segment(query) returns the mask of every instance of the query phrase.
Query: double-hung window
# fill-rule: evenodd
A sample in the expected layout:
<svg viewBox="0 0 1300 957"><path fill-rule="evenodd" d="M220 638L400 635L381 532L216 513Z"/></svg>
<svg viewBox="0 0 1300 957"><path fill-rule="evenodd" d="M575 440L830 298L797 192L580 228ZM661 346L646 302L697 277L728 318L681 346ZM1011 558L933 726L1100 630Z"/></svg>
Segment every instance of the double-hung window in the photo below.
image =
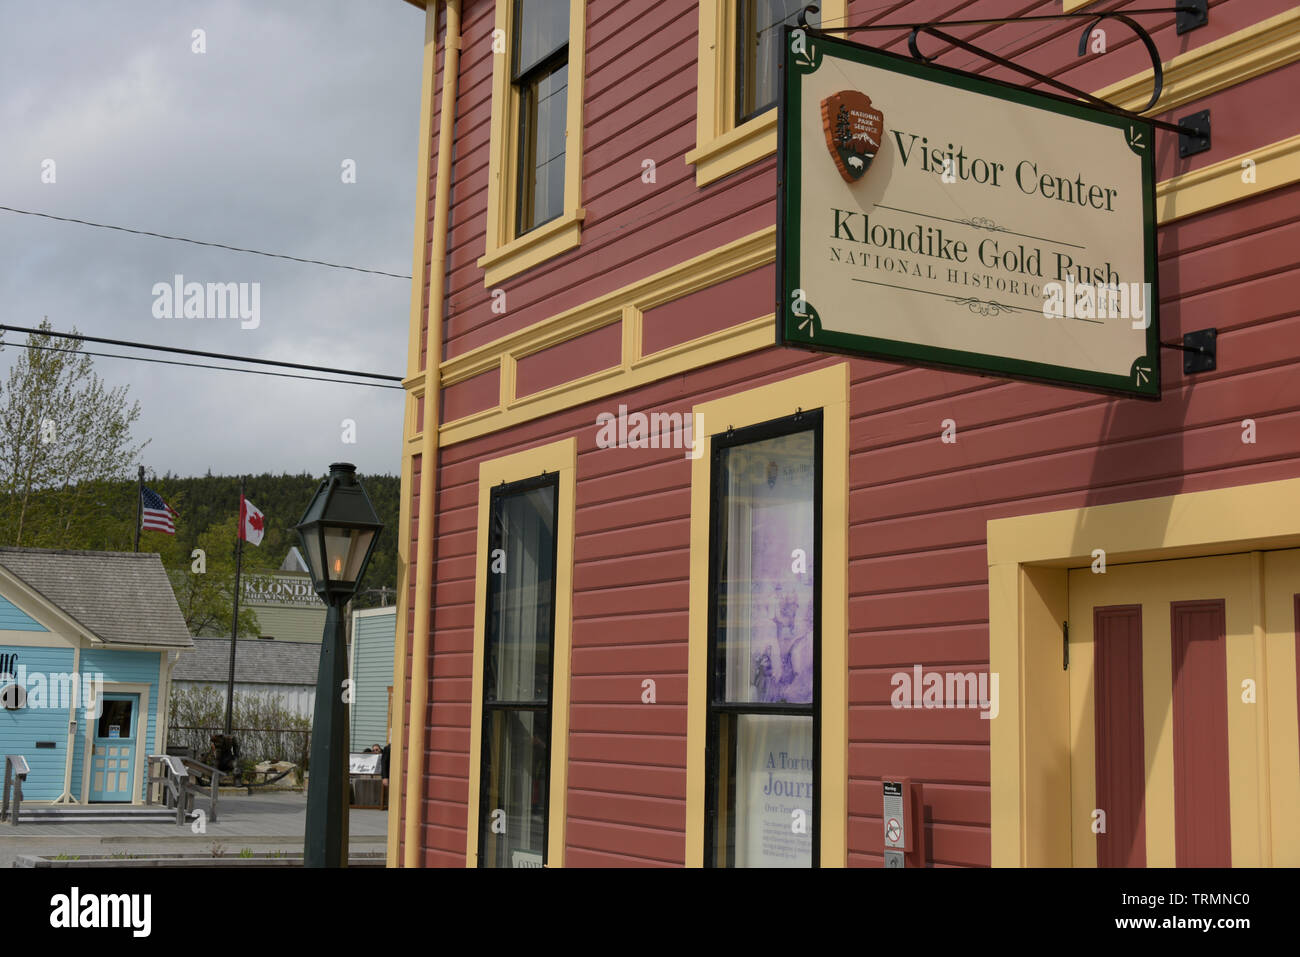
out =
<svg viewBox="0 0 1300 957"><path fill-rule="evenodd" d="M736 0L736 126L776 106L778 98L778 79L784 33L783 26L798 24L798 15L806 5L806 0ZM807 22L814 27L820 24L819 14L811 14Z"/></svg>
<svg viewBox="0 0 1300 957"><path fill-rule="evenodd" d="M779 68L786 27L798 25L800 12L807 6L807 0L698 0L699 20L696 146L686 153L685 162L695 167L697 186L706 186L776 152L776 107L781 84ZM819 0L820 12L808 15L807 22L811 27L843 26L847 19L847 0Z"/></svg>
<svg viewBox="0 0 1300 957"><path fill-rule="evenodd" d="M478 865L500 867L542 867L546 861L550 794L551 730L557 564L557 475L493 487L490 499L484 633Z"/></svg>
<svg viewBox="0 0 1300 957"><path fill-rule="evenodd" d="M515 13L512 82L516 91L518 110L517 134L519 147L516 201L516 234L521 235L560 216L564 209L566 104L567 100L570 0L515 0Z"/></svg>
<svg viewBox="0 0 1300 957"><path fill-rule="evenodd" d="M819 779L821 630L822 414L819 409L714 436L711 466L705 820L705 863L710 866L810 867L819 863Z"/></svg>
<svg viewBox="0 0 1300 957"><path fill-rule="evenodd" d="M585 211L581 204L586 0L496 0L493 36L491 126L489 131L487 217L483 256L477 260L489 288L579 246Z"/></svg>

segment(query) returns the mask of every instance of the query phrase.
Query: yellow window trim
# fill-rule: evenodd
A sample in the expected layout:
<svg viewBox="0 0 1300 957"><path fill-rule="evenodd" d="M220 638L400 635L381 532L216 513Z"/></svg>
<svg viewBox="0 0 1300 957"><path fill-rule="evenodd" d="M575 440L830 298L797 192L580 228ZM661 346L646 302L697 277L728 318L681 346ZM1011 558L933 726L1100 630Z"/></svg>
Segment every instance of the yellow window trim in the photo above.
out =
<svg viewBox="0 0 1300 957"><path fill-rule="evenodd" d="M554 641L551 709L550 771L546 867L560 867L564 864L571 659L572 598L576 481L576 438L571 438L480 463L477 530L474 634L466 845L466 867L478 866L479 808L481 780L484 654L490 508L490 492L494 486L538 476L543 472L559 474L557 505L557 540Z"/></svg>
<svg viewBox="0 0 1300 957"><path fill-rule="evenodd" d="M848 718L847 694L849 365L843 363L694 406L692 412L703 417L699 441L705 442L701 456L692 462L691 490L686 838L686 866L701 867L704 860L706 769L707 667L710 507L710 472L713 434L789 416L799 409L823 409L823 508L821 568L817 569L822 600L821 645L820 866L841 868L847 864Z"/></svg>
<svg viewBox="0 0 1300 957"><path fill-rule="evenodd" d="M581 203L581 168L583 141L583 101L585 78L585 56L586 0L570 0L570 28L566 109L564 211L560 217L520 236L515 236L517 163L515 152L519 97L511 82L510 72L513 44L513 20L514 0L498 0L495 13L495 27L505 39L505 53L493 54L493 68L489 162L489 184L485 252L476 262L484 271L484 287L492 286L579 245L585 212Z"/></svg>
<svg viewBox="0 0 1300 957"><path fill-rule="evenodd" d="M1300 511L1293 506L1300 494L1300 478L1142 500L991 520L987 523L990 671L1000 674L1001 708L990 729L991 775L991 858L993 866L1066 866L1070 865L1069 673L1061 667L1062 622L1069 620L1067 569L1090 566L1095 548L1105 549L1107 565L1300 547ZM1273 745L1273 807L1288 808L1300 800L1300 777L1293 752L1285 756ZM1294 640L1269 643L1272 667L1260 674L1260 707L1280 715L1266 688L1268 672L1295 681Z"/></svg>
<svg viewBox="0 0 1300 957"><path fill-rule="evenodd" d="M702 187L776 152L777 138L775 108L738 126L734 124L735 100L737 0L699 0L698 76L697 93L697 146L685 155L685 162L696 167L697 186ZM820 3L822 23L826 25L844 25L847 17L847 0L824 0Z"/></svg>

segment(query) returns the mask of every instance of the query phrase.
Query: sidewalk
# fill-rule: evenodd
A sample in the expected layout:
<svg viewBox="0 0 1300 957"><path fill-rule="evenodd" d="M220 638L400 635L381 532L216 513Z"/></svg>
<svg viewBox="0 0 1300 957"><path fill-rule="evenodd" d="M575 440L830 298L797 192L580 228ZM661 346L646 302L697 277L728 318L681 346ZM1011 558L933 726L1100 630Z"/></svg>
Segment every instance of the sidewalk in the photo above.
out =
<svg viewBox="0 0 1300 957"><path fill-rule="evenodd" d="M0 868L11 868L19 855L66 856L117 855L148 856L152 853L211 854L215 846L220 856L235 857L246 847L256 851L302 852L306 813L305 792L269 792L250 796L228 795L218 799L219 821L206 823L205 833L195 834L191 825L152 823L57 823L23 824L16 828L0 822ZM386 841L387 812L378 810L351 810L349 817L349 849L354 852L383 852ZM199 801L199 807L206 807L206 801Z"/></svg>

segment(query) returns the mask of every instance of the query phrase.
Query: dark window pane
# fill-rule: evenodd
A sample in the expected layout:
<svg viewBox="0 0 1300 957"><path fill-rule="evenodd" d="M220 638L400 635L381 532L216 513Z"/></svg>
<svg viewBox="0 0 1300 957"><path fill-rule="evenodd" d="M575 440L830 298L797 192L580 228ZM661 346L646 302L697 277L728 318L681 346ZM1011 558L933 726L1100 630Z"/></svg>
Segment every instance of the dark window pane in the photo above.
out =
<svg viewBox="0 0 1300 957"><path fill-rule="evenodd" d="M712 862L717 866L754 867L811 867L814 802L813 717L726 713L717 715L716 747L718 756L713 791L718 797Z"/></svg>
<svg viewBox="0 0 1300 957"><path fill-rule="evenodd" d="M556 53L569 42L569 0L515 0L515 50L514 75L517 79Z"/></svg>
<svg viewBox="0 0 1300 957"><path fill-rule="evenodd" d="M550 730L548 713L512 710L490 710L485 714L482 744L483 756L481 787L484 793L480 829L480 864L486 867L541 867L544 861L549 765L548 755Z"/></svg>
<svg viewBox="0 0 1300 957"><path fill-rule="evenodd" d="M105 700L102 704L102 711L99 719L96 733L99 738L117 737L128 739L132 737L133 702L128 700ZM116 736L112 733L111 728L117 728Z"/></svg>
<svg viewBox="0 0 1300 957"><path fill-rule="evenodd" d="M491 513L485 668L485 702L547 702L549 695L556 543L555 532L555 486L495 497Z"/></svg>
<svg viewBox="0 0 1300 957"><path fill-rule="evenodd" d="M520 111L520 152L518 233L522 234L557 217L563 212L564 200L565 136L567 93L567 62L521 88Z"/></svg>
<svg viewBox="0 0 1300 957"><path fill-rule="evenodd" d="M779 65L784 24L797 24L799 11L806 5L806 0L740 0L737 4L737 124L773 107L777 101ZM809 16L809 25L820 26L820 14Z"/></svg>
<svg viewBox="0 0 1300 957"><path fill-rule="evenodd" d="M720 454L721 509L717 545L719 560L717 592L715 701L740 704L757 703L811 704L813 700L815 632L814 601L816 587L814 505L816 475L814 432L804 431L723 449Z"/></svg>

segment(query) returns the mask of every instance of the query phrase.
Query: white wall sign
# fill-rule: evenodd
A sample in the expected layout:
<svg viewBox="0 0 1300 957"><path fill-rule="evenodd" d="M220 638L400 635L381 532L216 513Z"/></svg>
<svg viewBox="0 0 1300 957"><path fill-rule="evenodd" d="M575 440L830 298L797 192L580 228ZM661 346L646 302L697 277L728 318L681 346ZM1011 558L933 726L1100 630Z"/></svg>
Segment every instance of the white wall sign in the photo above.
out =
<svg viewBox="0 0 1300 957"><path fill-rule="evenodd" d="M801 30L787 30L781 113L781 192L778 209L778 339L782 344L1027 378L1154 398L1159 398L1153 139L1150 123Z"/></svg>

